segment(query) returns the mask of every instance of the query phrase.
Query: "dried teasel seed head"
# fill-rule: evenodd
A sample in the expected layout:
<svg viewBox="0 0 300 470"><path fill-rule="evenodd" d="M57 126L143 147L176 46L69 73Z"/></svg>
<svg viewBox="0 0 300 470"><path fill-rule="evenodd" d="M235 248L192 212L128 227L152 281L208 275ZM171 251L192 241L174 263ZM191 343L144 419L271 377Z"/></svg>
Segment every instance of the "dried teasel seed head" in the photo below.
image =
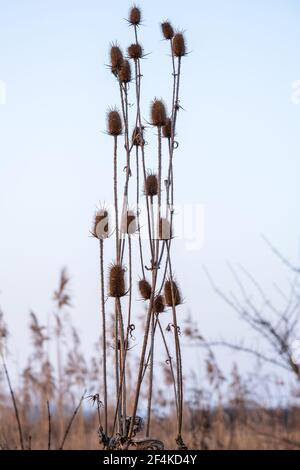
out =
<svg viewBox="0 0 300 470"><path fill-rule="evenodd" d="M170 240L171 238L171 226L169 220L165 218L161 217L159 223L159 239L162 240Z"/></svg>
<svg viewBox="0 0 300 470"><path fill-rule="evenodd" d="M134 128L132 135L132 144L135 146L143 146L145 143L143 135L144 128L136 127Z"/></svg>
<svg viewBox="0 0 300 470"><path fill-rule="evenodd" d="M163 296L161 295L157 295L154 300L153 307L153 309L154 313L158 314L164 312L165 308L164 302L163 300Z"/></svg>
<svg viewBox="0 0 300 470"><path fill-rule="evenodd" d="M166 109L164 104L162 100L159 100L155 98L151 105L151 121L152 125L159 127L161 127L165 125L167 120Z"/></svg>
<svg viewBox="0 0 300 470"><path fill-rule="evenodd" d="M121 229L122 233L126 233L130 235L132 235L137 232L136 215L134 211L128 210L123 214L122 218L122 222Z"/></svg>
<svg viewBox="0 0 300 470"><path fill-rule="evenodd" d="M174 306L176 306L182 303L181 293L180 292L179 288L176 282L173 280L168 279L165 283L164 288L165 301L166 305L171 306L169 307L173 306L173 296L174 298ZM172 292L173 290L173 294L172 296Z"/></svg>
<svg viewBox="0 0 300 470"><path fill-rule="evenodd" d="M168 21L164 21L166 22L161 23L161 27L162 33L164 37L166 40L170 40L172 39L174 35L174 31L172 26L170 22Z"/></svg>
<svg viewBox="0 0 300 470"><path fill-rule="evenodd" d="M166 123L163 127L162 130L163 137L166 138L170 139L172 136L172 120L169 118L167 118Z"/></svg>
<svg viewBox="0 0 300 470"><path fill-rule="evenodd" d="M113 109L108 112L107 117L107 131L109 135L114 136L118 136L122 134L122 122L121 117L117 109Z"/></svg>
<svg viewBox="0 0 300 470"><path fill-rule="evenodd" d="M131 25L136 26L140 24L141 20L141 12L140 8L134 5L130 10L129 12L129 16L128 20Z"/></svg>
<svg viewBox="0 0 300 470"><path fill-rule="evenodd" d="M128 48L128 55L131 59L136 60L142 58L143 54L143 49L141 45L137 43L132 43Z"/></svg>
<svg viewBox="0 0 300 470"><path fill-rule="evenodd" d="M183 33L179 33L176 33L173 39L172 44L172 49L174 56L179 57L186 55L186 48L185 39Z"/></svg>
<svg viewBox="0 0 300 470"><path fill-rule="evenodd" d="M110 58L111 70L114 75L118 75L117 74L124 60L122 52L119 46L118 46L114 44L111 46L110 53Z"/></svg>
<svg viewBox="0 0 300 470"><path fill-rule="evenodd" d="M109 228L108 211L105 209L101 209L96 212L94 219L93 225L92 232L93 237L100 239L103 239L108 238L109 234Z"/></svg>
<svg viewBox="0 0 300 470"><path fill-rule="evenodd" d="M143 279L141 279L138 284L139 289L141 296L144 300L149 300L151 296L152 289L150 284L147 280Z"/></svg>
<svg viewBox="0 0 300 470"><path fill-rule="evenodd" d="M124 267L119 264L113 264L110 266L109 273L109 295L110 297L114 297L116 298L124 296L126 293L125 286L125 282Z"/></svg>
<svg viewBox="0 0 300 470"><path fill-rule="evenodd" d="M128 60L124 60L121 65L119 70L118 77L121 83L129 83L131 80L131 68L130 64Z"/></svg>
<svg viewBox="0 0 300 470"><path fill-rule="evenodd" d="M155 174L149 173L151 174L148 174L145 181L145 185L144 190L146 195L152 197L157 195L158 193L158 179L156 174Z"/></svg>

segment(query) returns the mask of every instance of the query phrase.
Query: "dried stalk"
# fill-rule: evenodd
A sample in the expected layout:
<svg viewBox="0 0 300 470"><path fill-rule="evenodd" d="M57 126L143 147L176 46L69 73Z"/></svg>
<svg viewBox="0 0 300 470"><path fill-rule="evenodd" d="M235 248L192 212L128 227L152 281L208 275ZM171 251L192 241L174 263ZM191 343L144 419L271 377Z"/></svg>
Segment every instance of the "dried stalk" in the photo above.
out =
<svg viewBox="0 0 300 470"><path fill-rule="evenodd" d="M9 388L12 401L14 409L16 422L18 428L19 438L21 450L24 450L24 444L22 428L20 418L19 412L17 404L12 386L10 379L10 378L3 355L1 354L2 362L7 382Z"/></svg>

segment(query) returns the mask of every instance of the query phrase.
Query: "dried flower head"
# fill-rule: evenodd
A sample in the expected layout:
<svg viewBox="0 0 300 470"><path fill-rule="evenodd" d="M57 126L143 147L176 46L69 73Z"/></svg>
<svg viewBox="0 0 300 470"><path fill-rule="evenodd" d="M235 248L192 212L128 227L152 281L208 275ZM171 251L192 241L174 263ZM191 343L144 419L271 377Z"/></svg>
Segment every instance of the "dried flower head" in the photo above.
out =
<svg viewBox="0 0 300 470"><path fill-rule="evenodd" d="M159 239L162 240L170 240L171 238L171 226L169 221L167 218L161 217L159 223Z"/></svg>
<svg viewBox="0 0 300 470"><path fill-rule="evenodd" d="M162 130L163 137L170 139L172 136L172 120L169 118L167 118L166 123L163 127Z"/></svg>
<svg viewBox="0 0 300 470"><path fill-rule="evenodd" d="M133 210L127 210L122 216L122 220L121 229L122 233L126 233L130 235L132 235L137 232L136 215Z"/></svg>
<svg viewBox="0 0 300 470"><path fill-rule="evenodd" d="M119 71L118 76L119 80L123 83L129 83L131 80L131 68L130 64L128 60L124 60L121 65Z"/></svg>
<svg viewBox="0 0 300 470"><path fill-rule="evenodd" d="M114 136L118 136L122 134L122 122L121 117L117 109L113 109L108 112L107 117L107 131L109 135Z"/></svg>
<svg viewBox="0 0 300 470"><path fill-rule="evenodd" d="M165 126L167 119L165 106L162 100L159 100L155 98L151 105L151 121L152 125L159 127Z"/></svg>
<svg viewBox="0 0 300 470"><path fill-rule="evenodd" d="M156 174L149 173L146 178L144 190L146 195L152 197L157 195L158 193L158 179Z"/></svg>
<svg viewBox="0 0 300 470"><path fill-rule="evenodd" d="M96 212L94 219L93 225L92 232L93 237L100 239L103 239L108 238L109 234L109 230L108 211L105 209L101 209Z"/></svg>
<svg viewBox="0 0 300 470"><path fill-rule="evenodd" d="M128 48L128 56L132 59L134 60L141 59L143 55L143 49L141 45L137 43L132 43Z"/></svg>
<svg viewBox="0 0 300 470"><path fill-rule="evenodd" d="M136 26L140 24L141 20L141 12L140 8L134 5L130 10L129 12L129 16L128 20L131 25Z"/></svg>
<svg viewBox="0 0 300 470"><path fill-rule="evenodd" d="M173 280L168 279L165 283L164 288L164 292L166 305L171 306L176 306L182 303L182 301L181 294L176 282Z"/></svg>
<svg viewBox="0 0 300 470"><path fill-rule="evenodd" d="M144 300L149 300L151 296L152 289L150 284L147 280L143 279L141 279L138 284L139 289L141 296Z"/></svg>
<svg viewBox="0 0 300 470"><path fill-rule="evenodd" d="M185 39L183 33L178 32L175 35L172 42L172 49L174 56L179 57L186 55L186 48Z"/></svg>
<svg viewBox="0 0 300 470"><path fill-rule="evenodd" d="M120 47L115 44L114 43L111 47L110 52L110 58L111 70L114 75L118 75L117 74L124 60L122 52L120 48Z"/></svg>
<svg viewBox="0 0 300 470"><path fill-rule="evenodd" d="M154 313L158 314L164 312L165 307L162 295L157 295L154 300L153 307L153 309Z"/></svg>
<svg viewBox="0 0 300 470"><path fill-rule="evenodd" d="M132 134L132 144L135 146L143 146L145 143L143 134L144 128L142 127L135 127Z"/></svg>
<svg viewBox="0 0 300 470"><path fill-rule="evenodd" d="M113 264L110 266L109 275L109 296L112 297L121 297L125 295L126 293L125 288L125 284L124 267L119 264Z"/></svg>
<svg viewBox="0 0 300 470"><path fill-rule="evenodd" d="M174 35L174 31L172 26L170 22L168 21L164 21L166 22L161 23L161 27L163 35L166 40L170 40L172 39Z"/></svg>

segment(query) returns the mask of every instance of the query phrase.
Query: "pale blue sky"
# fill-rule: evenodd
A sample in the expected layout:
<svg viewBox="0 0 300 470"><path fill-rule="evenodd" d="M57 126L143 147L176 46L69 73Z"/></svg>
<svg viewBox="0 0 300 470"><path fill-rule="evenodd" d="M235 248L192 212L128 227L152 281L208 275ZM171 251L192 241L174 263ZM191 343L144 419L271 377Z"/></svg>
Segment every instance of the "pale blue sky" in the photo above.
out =
<svg viewBox="0 0 300 470"><path fill-rule="evenodd" d="M148 118L149 101L155 96L170 97L168 44L161 40L159 22L167 18L175 25L185 30L190 54L183 60L182 105L186 111L180 113L178 133L181 148L176 161L178 201L205 203L205 245L199 252L186 252L183 242L177 242L176 271L186 300L182 316L189 307L203 332L212 337L224 336L235 339L245 335L245 330L212 291L201 269L204 263L222 287L232 289L233 283L226 266L226 260L242 263L270 288L274 280L280 282L284 277L279 263L269 252L259 236L263 232L289 257L297 258L300 232L299 206L300 142L299 135L300 107L291 103L292 82L300 78L300 4L298 0L191 0L187 2L176 0L139 1L146 19L140 30L141 43L151 55L144 62L144 118ZM45 319L51 311L51 296L61 266L66 265L71 275L75 309L73 314L86 346L94 340L98 325L98 256L96 243L88 237L95 204L111 198L111 141L104 133L106 108L118 103L116 85L107 68L109 42L117 39L124 48L131 42L132 33L125 21L130 3L125 1L104 2L93 0L0 0L0 78L7 84L7 104L0 107L0 302L9 322L19 356L27 340L23 330L28 321L27 310L33 309Z"/></svg>

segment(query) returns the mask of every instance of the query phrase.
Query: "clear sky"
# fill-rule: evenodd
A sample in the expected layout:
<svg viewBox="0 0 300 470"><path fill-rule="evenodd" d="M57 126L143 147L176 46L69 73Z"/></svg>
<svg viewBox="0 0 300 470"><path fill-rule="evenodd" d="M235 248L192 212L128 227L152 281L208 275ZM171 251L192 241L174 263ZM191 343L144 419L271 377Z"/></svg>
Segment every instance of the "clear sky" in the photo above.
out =
<svg viewBox="0 0 300 470"><path fill-rule="evenodd" d="M202 269L204 264L218 283L226 289L234 289L234 283L225 261L244 264L272 293L272 283L285 280L282 268L261 239L262 232L288 257L299 259L300 105L292 104L292 83L300 78L300 4L298 0L190 0L186 2L175 0L143 0L139 2L145 19L140 35L145 51L151 53L143 65L143 115L147 120L150 100L155 96L170 97L170 66L167 45L161 38L159 21L169 18L175 26L185 30L190 54L184 59L181 95L181 103L185 111L180 112L178 132L180 147L176 158L177 200L181 203L199 203L205 206L205 243L200 251L187 251L184 242L177 241L175 269L187 303L181 309L183 315L190 310L202 331L210 337L240 338L248 333L212 291ZM15 351L20 358L27 349L28 338L23 331L28 322L28 310L33 309L45 320L51 312L51 293L56 285L60 268L66 265L71 275L75 323L80 326L85 347L94 342L98 324L98 255L96 243L88 236L92 217L97 202L111 199L111 141L105 134L105 114L109 106L118 104L116 84L107 68L109 43L117 39L124 48L132 41L132 32L125 21L130 3L123 0L104 2L97 0L0 0L0 78L6 85L6 104L0 105L0 304L10 325Z"/></svg>

